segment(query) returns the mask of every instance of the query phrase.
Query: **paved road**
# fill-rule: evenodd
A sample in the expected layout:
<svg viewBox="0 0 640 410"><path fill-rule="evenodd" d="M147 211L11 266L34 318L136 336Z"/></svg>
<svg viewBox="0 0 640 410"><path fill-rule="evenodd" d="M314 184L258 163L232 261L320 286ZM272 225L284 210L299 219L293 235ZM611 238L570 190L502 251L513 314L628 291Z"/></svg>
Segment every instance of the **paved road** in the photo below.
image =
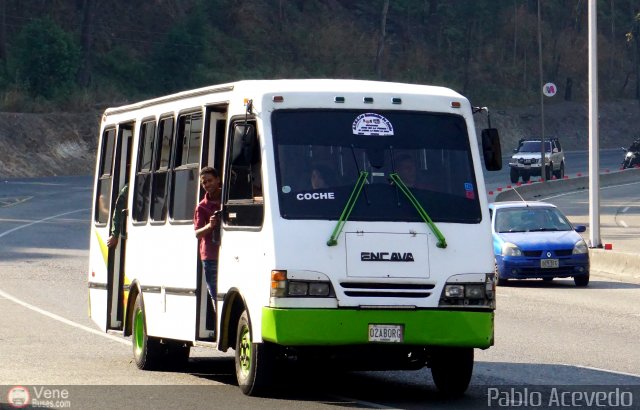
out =
<svg viewBox="0 0 640 410"><path fill-rule="evenodd" d="M86 271L88 250L90 178L56 178L39 180L14 180L0 185L0 379L0 402L6 402L8 388L17 385L41 385L51 388L66 389L72 408L198 408L271 409L304 408L313 409L349 407L372 408L478 408L486 405L490 391L506 392L512 387L544 390L546 386L573 384L572 390L596 386L604 390L624 386L634 386L634 405L640 405L640 359L635 341L640 340L640 284L622 282L595 275L589 288L576 288L571 280L557 280L550 284L527 282L498 289L498 308L496 312L496 346L485 351L476 351L477 362L470 390L464 399L449 401L438 396L427 369L413 372L358 372L341 375L314 376L314 368L295 376L301 383L289 385L274 398L251 398L243 396L235 385L232 358L209 349L196 349L187 367L169 372L141 372L134 367L129 340L97 332L87 315Z"/></svg>

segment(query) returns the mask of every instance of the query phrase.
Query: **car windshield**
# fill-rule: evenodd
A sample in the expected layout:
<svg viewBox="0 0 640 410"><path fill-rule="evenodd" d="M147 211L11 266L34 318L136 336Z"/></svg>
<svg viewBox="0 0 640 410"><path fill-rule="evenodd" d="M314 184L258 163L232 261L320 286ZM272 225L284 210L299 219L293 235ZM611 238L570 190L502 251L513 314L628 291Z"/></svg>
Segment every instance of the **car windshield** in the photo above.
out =
<svg viewBox="0 0 640 410"><path fill-rule="evenodd" d="M518 152L523 153L541 153L541 141L525 141L519 146ZM551 152L551 141L545 141L545 152Z"/></svg>
<svg viewBox="0 0 640 410"><path fill-rule="evenodd" d="M496 213L495 224L495 231L499 233L527 232L542 231L569 231L573 229L571 225L564 215L557 208L535 207L523 207L521 208L508 208L498 209Z"/></svg>
<svg viewBox="0 0 640 410"><path fill-rule="evenodd" d="M378 111L374 113L356 110L276 110L271 117L276 156L279 203L282 217L288 219L316 219L339 220L363 170L368 173L348 220L391 221L422 221L416 208L391 180L391 173L397 173L433 221L438 222L480 223L481 215L478 193L466 123L462 116L449 114L400 111Z"/></svg>

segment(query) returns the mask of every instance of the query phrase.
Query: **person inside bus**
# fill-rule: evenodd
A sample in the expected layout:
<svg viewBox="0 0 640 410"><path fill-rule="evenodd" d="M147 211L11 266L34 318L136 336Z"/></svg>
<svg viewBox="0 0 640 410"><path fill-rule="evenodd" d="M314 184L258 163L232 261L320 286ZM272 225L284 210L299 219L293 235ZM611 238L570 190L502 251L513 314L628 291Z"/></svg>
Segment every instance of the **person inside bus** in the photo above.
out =
<svg viewBox="0 0 640 410"><path fill-rule="evenodd" d="M109 248L113 248L117 246L121 232L123 222L122 215L124 208L125 210L128 194L128 183L126 183L119 192L116 201L112 218L111 232L106 244Z"/></svg>
<svg viewBox="0 0 640 410"><path fill-rule="evenodd" d="M317 164L311 169L310 180L311 186L313 190L322 189L336 187L337 183L337 179L332 169L327 166L323 164Z"/></svg>
<svg viewBox="0 0 640 410"><path fill-rule="evenodd" d="M200 172L200 183L205 192L203 199L197 204L194 214L194 224L195 234L198 241L199 253L206 282L209 294L213 301L215 310L217 275L217 270L219 246L219 235L221 200L221 182L218 171L214 168L210 167L204 167Z"/></svg>
<svg viewBox="0 0 640 410"><path fill-rule="evenodd" d="M414 159L410 155L406 154L401 154L396 160L396 172L407 187L419 189L429 189L432 187L423 181L418 177L418 171Z"/></svg>

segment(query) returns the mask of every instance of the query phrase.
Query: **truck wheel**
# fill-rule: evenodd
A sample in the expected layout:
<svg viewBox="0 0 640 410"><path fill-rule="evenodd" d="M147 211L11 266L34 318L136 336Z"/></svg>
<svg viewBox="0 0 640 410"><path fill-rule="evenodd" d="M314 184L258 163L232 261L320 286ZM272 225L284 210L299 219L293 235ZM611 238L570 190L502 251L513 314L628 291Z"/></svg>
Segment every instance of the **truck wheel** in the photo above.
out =
<svg viewBox="0 0 640 410"><path fill-rule="evenodd" d="M267 343L252 343L252 334L247 311L245 310L238 321L235 349L235 367L238 384L241 390L245 395L254 396L264 394L270 386L270 380L272 375L273 355L272 350Z"/></svg>
<svg viewBox="0 0 640 410"><path fill-rule="evenodd" d="M162 356L162 348L159 339L148 336L146 327L146 323L143 303L141 294L138 294L135 301L132 319L132 343L134 359L137 367L142 370L146 370L159 368Z"/></svg>
<svg viewBox="0 0 640 410"><path fill-rule="evenodd" d="M561 162L560 167L557 172L554 172L554 176L555 175L557 179L563 179L564 177L564 162Z"/></svg>
<svg viewBox="0 0 640 410"><path fill-rule="evenodd" d="M510 177L511 183L517 183L519 179L519 173L517 169L511 168L510 173Z"/></svg>
<svg viewBox="0 0 640 410"><path fill-rule="evenodd" d="M439 391L445 395L451 397L462 396L468 387L473 370L474 360L474 352L473 348L463 348L443 347L433 349L429 363L434 382Z"/></svg>

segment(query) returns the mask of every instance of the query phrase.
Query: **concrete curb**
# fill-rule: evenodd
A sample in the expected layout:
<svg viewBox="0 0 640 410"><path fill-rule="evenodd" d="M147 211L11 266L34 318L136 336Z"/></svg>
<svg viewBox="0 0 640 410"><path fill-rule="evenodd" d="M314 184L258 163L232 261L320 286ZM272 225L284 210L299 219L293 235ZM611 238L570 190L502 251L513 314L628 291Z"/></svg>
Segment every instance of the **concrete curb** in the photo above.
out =
<svg viewBox="0 0 640 410"><path fill-rule="evenodd" d="M623 281L640 284L640 254L636 254L620 252L615 252L610 250L596 249L589 249L590 259L590 271L595 273L601 273L605 276L613 277Z"/></svg>
<svg viewBox="0 0 640 410"><path fill-rule="evenodd" d="M599 249L590 249L590 270L595 273L601 273L606 276L634 283L640 283L640 253L630 253ZM549 181L545 183L534 183L524 185L501 192L494 198L495 202L521 200L520 196L526 200L536 200L550 195L589 189L589 176ZM640 169L635 168L600 175L600 186L604 187L619 184L640 182Z"/></svg>

